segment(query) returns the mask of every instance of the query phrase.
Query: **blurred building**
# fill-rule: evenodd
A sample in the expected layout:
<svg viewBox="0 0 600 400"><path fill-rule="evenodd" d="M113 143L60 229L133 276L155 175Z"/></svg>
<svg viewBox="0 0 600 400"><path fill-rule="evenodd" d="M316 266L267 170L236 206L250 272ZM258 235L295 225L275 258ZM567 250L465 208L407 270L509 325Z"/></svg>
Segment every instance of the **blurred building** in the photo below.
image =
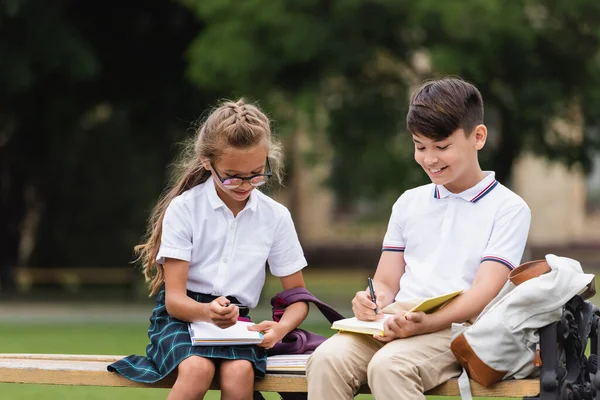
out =
<svg viewBox="0 0 600 400"><path fill-rule="evenodd" d="M567 256L577 259L584 265L600 268L600 155L596 160L594 169L588 177L577 167L569 168L557 162L552 162L530 154L525 154L514 164L512 182L504 183L525 199L532 211L532 221L528 243L524 260L537 259L548 253ZM380 248L387 225L385 221L371 224L357 223L355 219L337 217L334 194L321 184L328 175L328 166L324 163L311 166L305 165L300 157L294 170L306 171L297 178L294 187L282 191L275 196L292 209L295 222L310 263L329 266L352 266L374 268L380 253ZM307 136L299 135L297 145L299 149L310 150L311 144ZM581 132L574 131L572 125L566 128L569 135L579 136Z"/></svg>

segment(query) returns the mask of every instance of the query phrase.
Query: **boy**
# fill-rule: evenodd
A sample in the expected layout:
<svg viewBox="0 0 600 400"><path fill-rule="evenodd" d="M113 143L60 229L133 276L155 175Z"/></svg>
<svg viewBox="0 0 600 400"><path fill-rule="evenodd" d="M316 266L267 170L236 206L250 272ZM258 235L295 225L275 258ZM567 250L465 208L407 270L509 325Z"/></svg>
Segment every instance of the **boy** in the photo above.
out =
<svg viewBox="0 0 600 400"><path fill-rule="evenodd" d="M394 205L383 245L383 250L373 281L376 303L371 298L367 290L358 292L352 301L353 312L360 320L375 320L383 316L374 312L396 301L399 311L385 324L384 337L347 333L338 333L318 347L307 363L308 399L351 399L361 385L367 382L375 399L425 399L424 392L460 374L460 368L449 348L451 339L450 325L474 319L495 296L507 280L508 273L521 262L530 224L530 209L520 197L496 181L493 172L483 172L479 165L477 152L485 146L488 131L483 123L483 102L479 91L472 85L460 79L447 78L422 84L411 97L407 120L407 126L415 146L415 159L428 175L433 183L406 191ZM410 313L404 317L404 312L424 298L440 295L463 288L464 293L434 314Z"/></svg>

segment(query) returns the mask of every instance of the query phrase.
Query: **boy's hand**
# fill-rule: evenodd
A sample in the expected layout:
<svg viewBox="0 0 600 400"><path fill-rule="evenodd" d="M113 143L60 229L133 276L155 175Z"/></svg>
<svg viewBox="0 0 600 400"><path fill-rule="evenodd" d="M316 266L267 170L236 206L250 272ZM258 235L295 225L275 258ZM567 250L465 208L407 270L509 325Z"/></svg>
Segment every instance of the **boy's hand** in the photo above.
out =
<svg viewBox="0 0 600 400"><path fill-rule="evenodd" d="M271 348L287 334L287 332L283 331L278 323L274 321L263 321L261 323L249 326L248 330L252 331L256 331L263 332L264 337L262 342L257 346L267 349Z"/></svg>
<svg viewBox="0 0 600 400"><path fill-rule="evenodd" d="M382 342L388 342L395 339L401 338L405 338L422 334L429 332L428 327L427 314L420 312L411 312L404 315L404 312L399 312L394 315L394 317L386 321L384 325L384 336L374 335L374 338Z"/></svg>
<svg viewBox="0 0 600 400"><path fill-rule="evenodd" d="M377 304L374 303L368 291L358 291L352 301L352 308L353 312L357 319L367 321L372 321L383 318L383 314L381 312L381 303L380 294L375 290L375 296L377 299ZM379 310L379 314L375 314L375 310L376 306Z"/></svg>
<svg viewBox="0 0 600 400"><path fill-rule="evenodd" d="M209 304L208 311L208 316L213 324L223 329L227 328L236 324L239 314L239 310L237 306L229 306L230 301L226 298L222 296L214 300Z"/></svg>

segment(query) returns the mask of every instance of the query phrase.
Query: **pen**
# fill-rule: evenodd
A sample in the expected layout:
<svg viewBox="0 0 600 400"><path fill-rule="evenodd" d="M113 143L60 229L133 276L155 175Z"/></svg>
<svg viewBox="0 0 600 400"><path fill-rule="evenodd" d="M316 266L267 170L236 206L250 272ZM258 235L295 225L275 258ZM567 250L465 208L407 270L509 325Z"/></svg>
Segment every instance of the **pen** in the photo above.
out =
<svg viewBox="0 0 600 400"><path fill-rule="evenodd" d="M375 292L373 286L373 282L371 278L369 276L368 281L368 283L370 294L371 297L373 302L376 304L376 300ZM377 304L374 311L377 315L378 313L378 311Z"/></svg>
<svg viewBox="0 0 600 400"><path fill-rule="evenodd" d="M226 305L226 307L232 305L233 305L237 306L240 310L241 311L248 311L250 307L246 306L236 303L230 303Z"/></svg>

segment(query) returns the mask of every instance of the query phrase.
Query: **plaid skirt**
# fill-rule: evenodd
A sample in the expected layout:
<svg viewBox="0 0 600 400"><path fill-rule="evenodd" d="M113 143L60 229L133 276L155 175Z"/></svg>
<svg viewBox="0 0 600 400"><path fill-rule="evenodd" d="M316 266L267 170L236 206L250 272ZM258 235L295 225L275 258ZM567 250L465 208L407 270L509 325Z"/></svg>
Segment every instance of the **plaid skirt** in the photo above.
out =
<svg viewBox="0 0 600 400"><path fill-rule="evenodd" d="M266 350L254 345L218 346L192 346L187 322L173 318L167 313L165 303L165 292L164 287L157 296L156 305L151 316L148 334L150 342L146 349L147 356L128 356L108 366L108 371L118 373L131 380L144 383L153 383L162 379L174 370L185 359L190 356L198 356L212 359L216 362L223 360L234 360L241 359L250 361L253 365L256 379L261 379L265 377L267 356ZM207 303L217 298L214 296L187 291L188 296L201 303ZM237 298L227 297L233 303L238 303ZM242 317L248 317L241 312Z"/></svg>

